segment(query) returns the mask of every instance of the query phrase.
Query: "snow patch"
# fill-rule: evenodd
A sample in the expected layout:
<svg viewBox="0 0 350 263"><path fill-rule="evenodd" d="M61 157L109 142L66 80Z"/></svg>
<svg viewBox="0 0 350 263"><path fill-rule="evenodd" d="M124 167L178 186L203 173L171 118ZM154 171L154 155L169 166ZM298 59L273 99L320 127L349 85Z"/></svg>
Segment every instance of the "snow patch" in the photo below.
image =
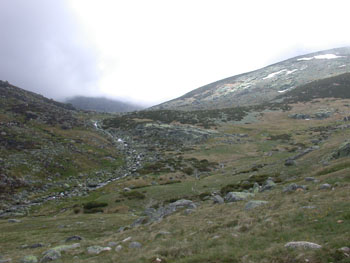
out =
<svg viewBox="0 0 350 263"><path fill-rule="evenodd" d="M272 73L262 79L266 80L264 79L269 79L275 77L275 76L287 71L288 70L284 69L282 70L281 70L277 72Z"/></svg>
<svg viewBox="0 0 350 263"><path fill-rule="evenodd" d="M339 68L341 68L346 67L345 63L344 65L339 66Z"/></svg>
<svg viewBox="0 0 350 263"><path fill-rule="evenodd" d="M314 59L334 59L343 57L344 56L339 56L332 54L326 54L322 55L319 55L311 57L306 57L298 59L296 60L299 61L308 61Z"/></svg>
<svg viewBox="0 0 350 263"><path fill-rule="evenodd" d="M292 69L294 70L287 71L286 74L287 75L291 74L298 70L299 69Z"/></svg>
<svg viewBox="0 0 350 263"><path fill-rule="evenodd" d="M278 92L280 93L284 93L294 88L295 87L290 87L290 88L283 90L279 90Z"/></svg>

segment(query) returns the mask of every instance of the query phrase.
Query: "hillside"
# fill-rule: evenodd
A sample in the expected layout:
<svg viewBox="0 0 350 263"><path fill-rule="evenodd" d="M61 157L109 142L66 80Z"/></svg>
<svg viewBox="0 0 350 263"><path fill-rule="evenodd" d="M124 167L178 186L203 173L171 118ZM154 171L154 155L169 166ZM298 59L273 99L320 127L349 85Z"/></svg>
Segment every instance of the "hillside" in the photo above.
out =
<svg viewBox="0 0 350 263"><path fill-rule="evenodd" d="M122 101L104 98L93 97L75 96L75 97L65 100L65 103L67 103L71 104L78 109L84 110L88 110L100 112L116 113L117 112L128 112L142 109L144 107L140 106L123 102Z"/></svg>
<svg viewBox="0 0 350 263"><path fill-rule="evenodd" d="M153 107L150 109L164 109L199 110L206 109L227 108L239 106L256 105L270 101L282 93L315 80L329 77L350 71L350 47L334 49L314 53L296 57L271 65L258 70L227 78L207 85L194 90L180 97Z"/></svg>
<svg viewBox="0 0 350 263"><path fill-rule="evenodd" d="M254 89L257 97L266 95L266 101L226 108L208 107L187 111L172 109L138 111L117 115L78 111L68 105L55 102L13 86L5 82L0 82L0 195L0 262L78 262L169 263L231 263L246 262L303 263L350 262L350 207L349 203L350 183L350 73L345 72L343 67L336 68L337 59L327 60L330 66L324 69L315 64L315 76L309 76L306 84L298 84L294 88L278 87L285 79L285 70L276 76L269 94L265 93L265 88ZM314 61L308 55L301 63Z"/></svg>

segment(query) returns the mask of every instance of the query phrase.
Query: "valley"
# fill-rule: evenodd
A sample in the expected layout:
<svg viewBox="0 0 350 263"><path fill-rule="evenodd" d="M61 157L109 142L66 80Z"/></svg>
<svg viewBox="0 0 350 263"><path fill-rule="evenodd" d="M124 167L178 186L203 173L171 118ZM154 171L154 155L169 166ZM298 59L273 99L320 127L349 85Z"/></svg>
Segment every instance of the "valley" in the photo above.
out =
<svg viewBox="0 0 350 263"><path fill-rule="evenodd" d="M343 49L335 53L342 61L330 60L326 64L318 64L329 51L296 58L254 73L269 80L277 78L268 93L263 86L250 92L260 98L249 103L251 97L244 97L240 90L238 104L228 96L220 98L228 101L221 104L212 99L198 104L188 104L189 95L183 100L135 112L114 114L82 111L23 90L4 81L0 81L0 262L153 262L178 263L293 262L350 262L350 140L350 79L347 67L339 67L348 62ZM285 71L285 62L293 65L310 62L315 65L305 82L306 74L290 81L294 88L278 83L280 75L291 75L299 71ZM317 76L312 73L323 67ZM195 89L192 94L204 94Z"/></svg>

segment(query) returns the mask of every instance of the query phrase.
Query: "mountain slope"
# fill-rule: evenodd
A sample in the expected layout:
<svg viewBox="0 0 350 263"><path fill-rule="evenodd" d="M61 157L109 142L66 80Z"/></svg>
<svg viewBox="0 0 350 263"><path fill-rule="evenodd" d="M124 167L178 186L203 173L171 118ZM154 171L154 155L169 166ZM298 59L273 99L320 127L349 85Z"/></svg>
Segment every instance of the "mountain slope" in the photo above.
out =
<svg viewBox="0 0 350 263"><path fill-rule="evenodd" d="M85 110L89 110L101 112L107 112L111 113L120 112L128 112L142 109L142 107L140 106L116 100L104 98L77 96L68 99L64 102L72 104L75 107L79 109Z"/></svg>
<svg viewBox="0 0 350 263"><path fill-rule="evenodd" d="M345 47L318 52L289 59L263 68L258 70L231 77L212 83L194 90L178 98L150 108L153 109L176 109L187 110L210 109L224 108L260 104L271 100L280 94L299 86L315 80L329 77L348 72L350 71L350 47Z"/></svg>

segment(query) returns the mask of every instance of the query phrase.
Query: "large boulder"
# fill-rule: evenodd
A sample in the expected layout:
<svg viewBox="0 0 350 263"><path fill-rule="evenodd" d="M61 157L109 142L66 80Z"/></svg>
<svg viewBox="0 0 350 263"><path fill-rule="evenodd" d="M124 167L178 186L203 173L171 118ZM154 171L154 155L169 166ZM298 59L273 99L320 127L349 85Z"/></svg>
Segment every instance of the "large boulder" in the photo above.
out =
<svg viewBox="0 0 350 263"><path fill-rule="evenodd" d="M308 249L318 249L322 248L322 246L315 243L304 241L297 241L295 242L289 242L286 244L285 245L286 248L297 249L297 248Z"/></svg>

